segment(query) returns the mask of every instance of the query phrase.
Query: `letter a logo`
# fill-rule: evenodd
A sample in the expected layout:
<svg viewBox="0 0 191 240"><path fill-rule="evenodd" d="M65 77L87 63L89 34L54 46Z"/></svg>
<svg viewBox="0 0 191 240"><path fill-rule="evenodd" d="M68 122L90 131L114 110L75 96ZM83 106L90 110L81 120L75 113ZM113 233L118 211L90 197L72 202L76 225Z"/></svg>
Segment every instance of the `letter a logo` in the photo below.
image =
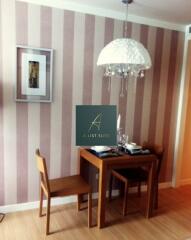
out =
<svg viewBox="0 0 191 240"><path fill-rule="evenodd" d="M96 127L98 131L99 130L100 130L101 125L101 121L102 113L100 113L100 115L99 113L91 123L90 127L88 131L89 131L94 127Z"/></svg>

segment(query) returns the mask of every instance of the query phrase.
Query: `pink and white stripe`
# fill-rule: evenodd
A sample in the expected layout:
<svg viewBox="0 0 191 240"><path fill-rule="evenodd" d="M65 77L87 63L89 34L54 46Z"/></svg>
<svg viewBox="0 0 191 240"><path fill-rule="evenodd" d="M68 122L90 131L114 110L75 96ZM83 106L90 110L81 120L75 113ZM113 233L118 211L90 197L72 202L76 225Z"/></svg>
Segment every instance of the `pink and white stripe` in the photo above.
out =
<svg viewBox="0 0 191 240"><path fill-rule="evenodd" d="M100 52L104 46L105 25L105 18L95 17L95 27L94 40L93 59L93 70L92 89L92 104L97 105L101 104L101 98L102 91L99 90L102 88L102 84L103 70L101 67L97 67L97 60Z"/></svg>
<svg viewBox="0 0 191 240"><path fill-rule="evenodd" d="M4 170L3 172L4 166L4 148L3 143L4 145L3 136L3 100L3 78L2 67L3 69L2 55L0 55L0 205L4 205ZM0 31L0 52L2 52L2 31ZM2 29L2 20L0 17L0 29ZM0 3L0 13L1 11L1 1Z"/></svg>
<svg viewBox="0 0 191 240"><path fill-rule="evenodd" d="M137 80L136 91L135 107L134 118L134 123L133 136L133 140L138 143L140 143L141 126L141 122L143 109L143 98L145 81L145 77L143 77L143 78L138 81ZM140 39L140 41L147 49L148 45L147 43L148 39L148 26L142 25L141 28Z"/></svg>
<svg viewBox="0 0 191 240"><path fill-rule="evenodd" d="M84 72L83 91L83 104L91 104L92 102L92 89L93 71L93 61L94 51L93 53L94 48L94 44L95 26L95 16L94 16L87 14L85 17L85 31L84 50Z"/></svg>
<svg viewBox="0 0 191 240"><path fill-rule="evenodd" d="M54 100L52 104L51 105L51 135L50 142L51 146L50 151L50 159L54 159L55 160L50 162L50 177L52 178L56 178L60 177L61 173L60 167L61 165L61 157L62 135L62 130L61 132L62 124L62 95L63 81L54 81L53 85L53 96ZM63 66L63 40L64 36L63 31L63 27L64 15L62 10L54 9L52 9L52 47L54 50L54 70L55 68L54 74L54 78L59 80L62 75L63 77L63 70L64 69L59 66ZM57 24L58 22L63 23L61 24Z"/></svg>
<svg viewBox="0 0 191 240"><path fill-rule="evenodd" d="M76 13L75 15L74 32L74 50L73 71L73 79L74 85L73 83L72 100L72 136L71 157L71 164L70 168L71 170L71 174L76 174L78 170L76 166L78 166L78 148L75 146L76 142L75 132L76 130L76 120L75 122L76 114L75 116L76 105L78 105L82 104L83 90L83 72L84 52L84 45L85 33L84 35L85 29L85 15L80 13Z"/></svg>
<svg viewBox="0 0 191 240"><path fill-rule="evenodd" d="M65 11L64 14L64 28L63 35L64 33L63 46L63 76L62 107L62 152L61 159L62 157L61 168L61 175L69 175L70 173L71 159L71 148L72 136L71 138L72 130L72 102L73 80L73 58L74 50L73 52L74 46L74 13L70 11Z"/></svg>
<svg viewBox="0 0 191 240"><path fill-rule="evenodd" d="M145 74L145 80L143 98L143 107L141 123L141 136L140 142L146 141L148 140L149 130L149 121L151 105L152 86L153 84L153 64L154 66L153 59L155 58L155 54L156 36L156 30L158 30L154 27L149 27L148 32L148 41L147 48L151 56L152 62L152 66Z"/></svg>
<svg viewBox="0 0 191 240"><path fill-rule="evenodd" d="M36 170L36 163L34 157L34 153L36 149L36 148L40 147L40 104L38 103L29 103L28 106L28 198L32 201L38 199L39 193L37 190L39 187L39 175L37 171ZM40 29L41 27L39 23L40 21L41 10L39 6L31 4L29 4L28 7L28 45L30 46L39 47L40 45Z"/></svg>
<svg viewBox="0 0 191 240"><path fill-rule="evenodd" d="M40 106L40 148L43 155L46 156L46 160L47 164L48 172L50 172L50 138L51 124L50 126L51 118L51 105L47 103L41 103ZM40 18L41 16L40 23L40 47L45 48L51 48L52 38L52 10L51 8L42 6L41 9L41 13Z"/></svg>
<svg viewBox="0 0 191 240"><path fill-rule="evenodd" d="M106 45L113 40L114 24L114 20L109 18L106 18L105 21L105 25L104 42L104 46ZM109 88L108 84L109 84L107 80L106 80L104 76L102 79L102 99L101 103L104 105L106 105L110 103L110 91L108 91L108 86Z"/></svg>
<svg viewBox="0 0 191 240"><path fill-rule="evenodd" d="M17 149L16 118L16 105L14 101L14 94L15 66L15 41L16 43L15 34L15 4L8 4L7 1L1 1L1 12L0 16L1 20L1 30L2 50L1 54L2 60L2 71L3 93L3 106L1 106L3 111L3 134L3 151L4 155L3 162L4 167L3 170L4 181L4 186L0 186L4 189L4 193L2 195L3 201L4 199L4 204L12 204L17 202Z"/></svg>
<svg viewBox="0 0 191 240"><path fill-rule="evenodd" d="M28 104L26 103L17 103L16 106L16 119L17 141L16 139L17 147L17 198L17 202L27 202L28 196ZM24 45L28 45L28 30L27 32L28 24L28 6L25 2L25 4L17 4L16 7L16 17L17 15L16 24L16 41L20 43L18 44ZM20 27L22 24L22 28Z"/></svg>
<svg viewBox="0 0 191 240"><path fill-rule="evenodd" d="M146 72L144 79L138 80L136 85L134 81L128 80L124 99L120 97L121 82L116 79L112 79L111 91L107 92L108 82L103 78L103 69L96 66L97 57L103 46L112 40L123 36L124 28L122 21L80 13L45 7L16 1L16 30L14 26L14 6L10 9L4 2L0 7L0 48L2 53L0 57L0 167L0 205L37 200L38 196L38 183L39 179L34 156L35 148L39 147L47 160L50 177L58 177L77 172L77 148L75 144L75 105L80 104L111 104L117 105L118 111L122 116L122 127L132 141L141 142L148 140L165 145L165 158L162 166L161 181L170 181L172 174L175 126L177 107L177 97L179 92L180 66L184 40L183 33L134 23L128 23L128 36L142 42L152 55L153 68ZM18 44L22 44L37 47L54 49L53 84L53 103L15 103L13 99L14 65L15 48L9 48ZM90 175L90 180L94 181L94 176ZM6 15L13 13L11 18ZM16 33L16 41L13 37Z"/></svg>

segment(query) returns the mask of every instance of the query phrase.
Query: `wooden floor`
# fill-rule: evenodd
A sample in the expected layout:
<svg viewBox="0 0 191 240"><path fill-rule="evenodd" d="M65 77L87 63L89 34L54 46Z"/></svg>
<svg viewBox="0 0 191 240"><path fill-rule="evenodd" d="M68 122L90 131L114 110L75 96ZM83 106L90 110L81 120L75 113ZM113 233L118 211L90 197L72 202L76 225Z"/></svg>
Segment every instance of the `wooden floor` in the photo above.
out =
<svg viewBox="0 0 191 240"><path fill-rule="evenodd" d="M76 211L76 205L70 204L52 208L50 230L52 234L46 237L45 234L45 217L39 218L36 210L7 214L4 220L0 225L0 239L5 240L39 240L44 239L57 240L61 239L72 240L89 240L93 239L108 240L158 240L185 240L191 239L191 186L187 186L176 189L168 189L160 190L159 199L159 208L157 211L155 216L149 220L144 218L143 212L138 211L137 206L141 207L142 211L144 208L144 201L140 201L134 196L130 196L128 204L130 210L125 218L121 215L121 200L114 200L110 203L107 204L107 209L106 218L108 223L107 227L101 230L95 227L88 229L87 224L87 210L79 212ZM95 223L96 211L96 206L93 212Z"/></svg>

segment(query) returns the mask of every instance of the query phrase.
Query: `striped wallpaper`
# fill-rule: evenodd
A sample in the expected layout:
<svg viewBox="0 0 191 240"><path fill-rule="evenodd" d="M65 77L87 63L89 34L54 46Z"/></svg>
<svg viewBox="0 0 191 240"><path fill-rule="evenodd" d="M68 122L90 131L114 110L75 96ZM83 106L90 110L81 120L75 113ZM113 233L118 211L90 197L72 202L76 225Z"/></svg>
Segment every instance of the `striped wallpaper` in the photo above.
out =
<svg viewBox="0 0 191 240"><path fill-rule="evenodd" d="M49 174L51 178L63 176L77 172L77 147L75 147L75 104L116 104L122 116L122 127L128 135L130 140L139 143L146 140L165 145L165 156L162 166L161 181L170 181L172 174L173 152L177 105L179 90L184 33L132 23L128 24L128 35L144 44L148 49L151 55L153 64L151 70L147 71L144 79L127 82L124 98L120 98L121 81L113 78L110 93L108 89L108 80L103 78L103 70L96 66L97 57L102 47L113 39L123 36L123 22L117 20L41 6L18 2L14 5L13 0L2 0L0 24L0 49L3 53L0 57L0 205L10 204L38 200L38 174L35 163L34 154L36 148L40 147L41 151L47 160ZM13 99L14 69L15 44L54 49L53 94L53 100L52 104L40 103L15 103ZM12 17L11 12L16 19Z"/></svg>

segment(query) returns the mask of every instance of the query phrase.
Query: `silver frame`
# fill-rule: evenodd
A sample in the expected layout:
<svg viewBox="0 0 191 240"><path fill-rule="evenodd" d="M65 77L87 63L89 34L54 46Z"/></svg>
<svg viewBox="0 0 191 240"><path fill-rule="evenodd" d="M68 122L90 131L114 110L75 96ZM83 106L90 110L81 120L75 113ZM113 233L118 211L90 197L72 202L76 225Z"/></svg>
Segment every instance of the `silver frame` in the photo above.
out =
<svg viewBox="0 0 191 240"><path fill-rule="evenodd" d="M53 73L53 49L43 48L38 48L29 46L17 45L16 46L16 74L15 85L14 89L15 88L14 92L15 96L14 97L16 102L34 102L39 103L41 102L48 103L52 102L52 87L53 83L52 85ZM18 85L17 80L17 50L18 48L31 49L35 50L44 51L50 52L50 99L48 100L39 100L33 99L35 100L31 99L18 99L17 96L17 83Z"/></svg>

